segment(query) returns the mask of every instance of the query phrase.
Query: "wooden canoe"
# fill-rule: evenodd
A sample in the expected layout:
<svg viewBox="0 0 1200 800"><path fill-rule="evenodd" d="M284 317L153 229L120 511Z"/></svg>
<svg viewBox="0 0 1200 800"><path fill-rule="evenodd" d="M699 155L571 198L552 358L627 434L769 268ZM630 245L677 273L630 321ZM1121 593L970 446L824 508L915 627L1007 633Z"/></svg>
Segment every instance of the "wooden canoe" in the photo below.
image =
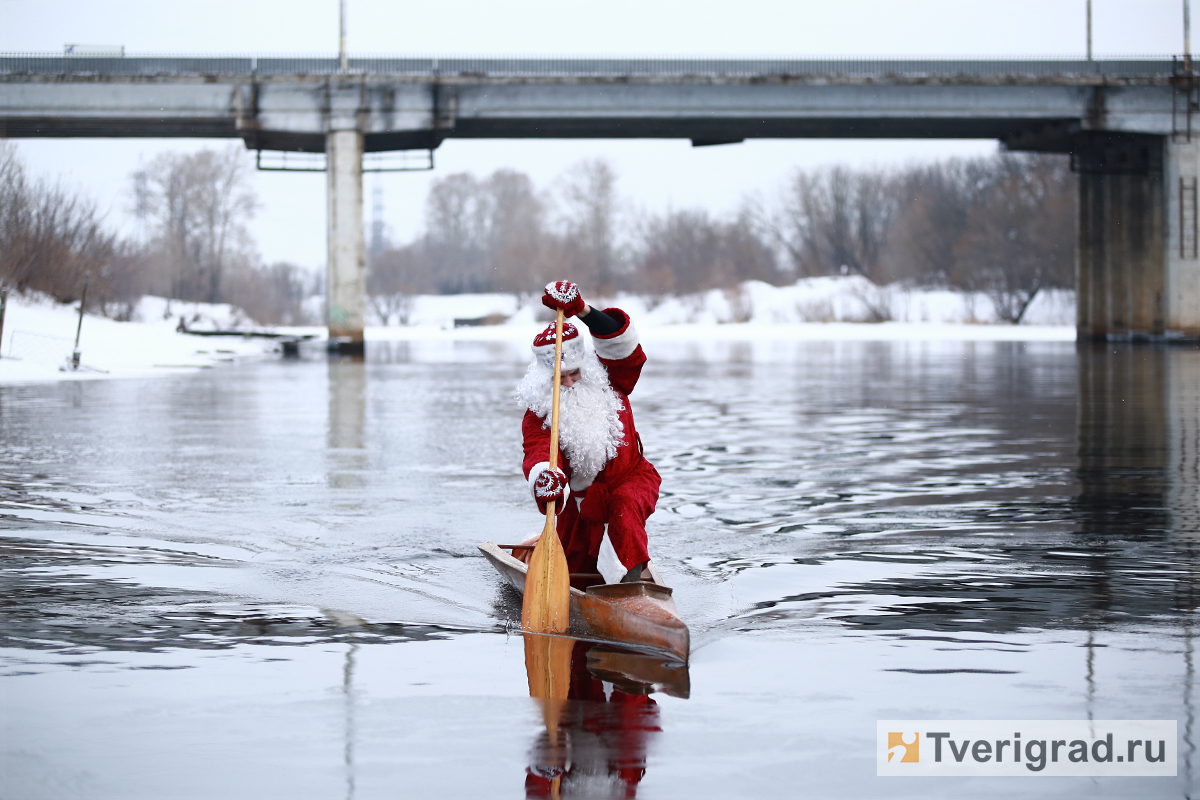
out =
<svg viewBox="0 0 1200 800"><path fill-rule="evenodd" d="M638 649L668 654L684 664L688 661L690 637L688 629L679 617L670 590L650 561L646 568L651 580L632 583L602 584L589 586L584 590L573 586L570 590L571 622L569 634ZM527 565L492 542L486 542L478 547L501 575L519 592L523 594Z"/></svg>

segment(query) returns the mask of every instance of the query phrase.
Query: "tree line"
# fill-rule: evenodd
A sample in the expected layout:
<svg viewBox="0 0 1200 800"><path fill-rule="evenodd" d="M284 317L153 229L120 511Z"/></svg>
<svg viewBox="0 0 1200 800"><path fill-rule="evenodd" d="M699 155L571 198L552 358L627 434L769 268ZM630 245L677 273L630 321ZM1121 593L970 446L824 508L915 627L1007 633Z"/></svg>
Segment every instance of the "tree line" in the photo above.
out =
<svg viewBox="0 0 1200 800"><path fill-rule="evenodd" d="M465 171L435 179L427 194L421 233L408 243L378 242L368 257L367 295L379 319L405 324L413 295L428 293L502 292L528 296L549 280L570 276L597 298L630 291L653 299L733 286L752 279L781 286L809 276L860 274L875 283L946 287L988 294L1002 319L1017 322L1041 289L1072 286L1077 202L1075 179L1062 155L1006 154L889 169L836 167L793 171L773 194L748 195L733 213L719 216L701 207L649 212L619 194L616 170L603 159L583 160L543 189L520 171L504 168L481 178ZM321 278L287 262L262 263L248 226L260 204L251 184L249 163L240 146L161 154L131 174L129 198L138 231L122 236L110 229L95 204L60 184L30 176L11 143L0 142L0 289L37 290L64 302L76 302L86 280L89 305L112 317L127 319L142 295L237 305L261 323L319 323L305 314L305 299L321 292Z"/></svg>
<svg viewBox="0 0 1200 800"><path fill-rule="evenodd" d="M132 234L120 234L108 224L96 203L60 182L32 176L12 143L0 141L0 290L39 291L63 303L79 301L86 285L88 308L118 319L128 319L142 297L151 294L177 300L235 304L252 318L263 323L300 324L319 321L306 316L302 302L318 288L306 270L285 262L262 264L247 225L259 207L243 149L236 145L220 150L205 149L192 153L164 152L130 175L130 209L140 228Z"/></svg>
<svg viewBox="0 0 1200 800"><path fill-rule="evenodd" d="M529 294L550 279L569 276L600 298L630 291L654 298L733 286L750 279L782 286L811 276L860 274L878 285L901 283L987 293L1002 319L1017 323L1040 290L1073 286L1077 194L1075 179L1064 156L1004 153L989 157L954 159L895 170L838 167L794 171L774 196L748 196L734 213L721 218L700 207L647 212L617 194L615 170L604 160L582 161L549 187L539 191L525 173L505 168L482 178L462 172L433 181L425 203L423 232L409 243L388 244L368 260L368 294L380 319L405 322L405 298L420 293L503 292Z"/></svg>

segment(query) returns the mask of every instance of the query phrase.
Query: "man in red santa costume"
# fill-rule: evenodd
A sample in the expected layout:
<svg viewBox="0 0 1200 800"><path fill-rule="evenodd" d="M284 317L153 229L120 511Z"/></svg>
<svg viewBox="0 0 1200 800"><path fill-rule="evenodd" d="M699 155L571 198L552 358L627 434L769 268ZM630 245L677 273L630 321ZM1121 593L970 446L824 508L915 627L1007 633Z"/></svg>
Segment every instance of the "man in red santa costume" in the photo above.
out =
<svg viewBox="0 0 1200 800"><path fill-rule="evenodd" d="M533 360L516 390L516 398L526 410L522 423L524 446L523 468L536 503L544 514L548 503L555 503L558 530L571 573L600 573L606 583L639 581L648 559L645 521L654 511L662 478L644 456L629 400L646 358L627 313L614 307L600 311L585 304L577 286L569 281L548 284L541 302L552 310L562 309L566 318L575 317L589 328L594 348L587 346L577 326L564 322L560 404L559 469L548 468L556 326L552 324L533 340Z"/></svg>

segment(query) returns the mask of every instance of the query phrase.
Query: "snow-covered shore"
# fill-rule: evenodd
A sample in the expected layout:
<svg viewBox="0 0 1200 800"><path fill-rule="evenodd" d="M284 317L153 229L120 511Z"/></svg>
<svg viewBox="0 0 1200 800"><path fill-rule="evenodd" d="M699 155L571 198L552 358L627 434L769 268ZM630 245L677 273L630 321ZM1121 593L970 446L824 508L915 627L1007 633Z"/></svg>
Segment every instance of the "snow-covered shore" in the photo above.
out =
<svg viewBox="0 0 1200 800"><path fill-rule="evenodd" d="M1047 326L1073 326L1075 311L1074 291L1051 290L1040 293L1027 311L1021 327L1000 322L992 303L984 294L932 289L909 289L896 286L877 286L859 276L806 278L788 286L778 287L752 280L733 290L713 290L685 296L657 298L627 294L613 298L587 298L597 306L618 305L636 318L639 329L673 326L775 326L800 324L861 323L885 320L896 323L937 323L963 326L996 325L1005 329ZM407 327L453 327L455 318L507 318L502 326L534 324L544 316L536 297L519 298L510 294L417 296L412 299ZM368 321L380 325L383 321L376 316ZM1009 334L1001 338L1021 338L1022 334Z"/></svg>
<svg viewBox="0 0 1200 800"><path fill-rule="evenodd" d="M1022 325L999 324L988 298L943 290L905 290L894 287L877 287L858 277L805 279L785 288L750 281L736 290L716 290L683 297L652 298L638 295L594 300L596 304L618 305L633 316L644 341L670 343L827 340L906 341L1074 341L1074 294L1063 290L1041 293L1031 306ZM277 342L236 336L200 338L177 330L181 316L191 329L249 329L254 325L231 306L185 303L147 296L138 306L131 322L118 322L95 315L85 315L80 341L81 370L64 369L72 353L78 316L76 308L41 298L10 295L0 348L0 384L52 380L78 380L155 375L206 368L239 358L260 357L277 351ZM412 297L407 325L381 325L379 319L368 319L367 341L489 341L522 344L549 316L535 298L498 294ZM324 327L281 329L285 332L325 337ZM464 320L499 324L461 325Z"/></svg>
<svg viewBox="0 0 1200 800"><path fill-rule="evenodd" d="M176 331L180 315L208 329L241 322L231 307L171 302L171 316L163 316L168 303L161 298L145 297L138 309L139 322L118 322L95 314L85 314L80 331L80 369L68 369L79 321L77 306L62 305L46 298L10 294L0 344L0 383L57 380L78 380L155 375L206 368L240 357L259 356L272 351L277 345L267 340L236 337L199 338Z"/></svg>

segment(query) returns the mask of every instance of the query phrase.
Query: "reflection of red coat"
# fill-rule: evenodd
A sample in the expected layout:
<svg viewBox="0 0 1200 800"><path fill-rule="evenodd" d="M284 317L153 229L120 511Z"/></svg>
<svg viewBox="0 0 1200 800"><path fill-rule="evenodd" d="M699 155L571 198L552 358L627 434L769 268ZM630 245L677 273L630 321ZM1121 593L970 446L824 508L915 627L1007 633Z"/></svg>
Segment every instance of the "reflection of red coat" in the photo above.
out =
<svg viewBox="0 0 1200 800"><path fill-rule="evenodd" d="M624 404L619 416L624 432L624 439L615 456L583 492L572 491L567 506L557 517L557 529L565 550L571 573L596 572L596 559L607 523L609 537L622 564L629 569L648 560L645 520L654 512L661 481L659 474L643 455L628 396L635 387L646 359L627 314L619 309L609 308L603 312L622 323L618 332L605 336L592 335L597 355L608 371L610 383ZM549 430L542 419L527 409L522 424L524 451L523 470L527 478L531 470L540 463L549 461ZM571 465L560 449L558 462L570 480L573 475Z"/></svg>
<svg viewBox="0 0 1200 800"><path fill-rule="evenodd" d="M563 784L569 784L587 774L606 774L620 783L621 794L608 795L633 798L646 770L648 748L654 736L661 731L658 705L649 695L627 694L613 687L606 696L604 683L591 674L586 665L590 643L577 642L572 652L571 677L568 699L560 714L558 730L564 745L557 750L550 748L547 735L543 731L532 753L534 764L526 771L526 798L550 798L554 796L552 781L555 776L562 776Z"/></svg>

